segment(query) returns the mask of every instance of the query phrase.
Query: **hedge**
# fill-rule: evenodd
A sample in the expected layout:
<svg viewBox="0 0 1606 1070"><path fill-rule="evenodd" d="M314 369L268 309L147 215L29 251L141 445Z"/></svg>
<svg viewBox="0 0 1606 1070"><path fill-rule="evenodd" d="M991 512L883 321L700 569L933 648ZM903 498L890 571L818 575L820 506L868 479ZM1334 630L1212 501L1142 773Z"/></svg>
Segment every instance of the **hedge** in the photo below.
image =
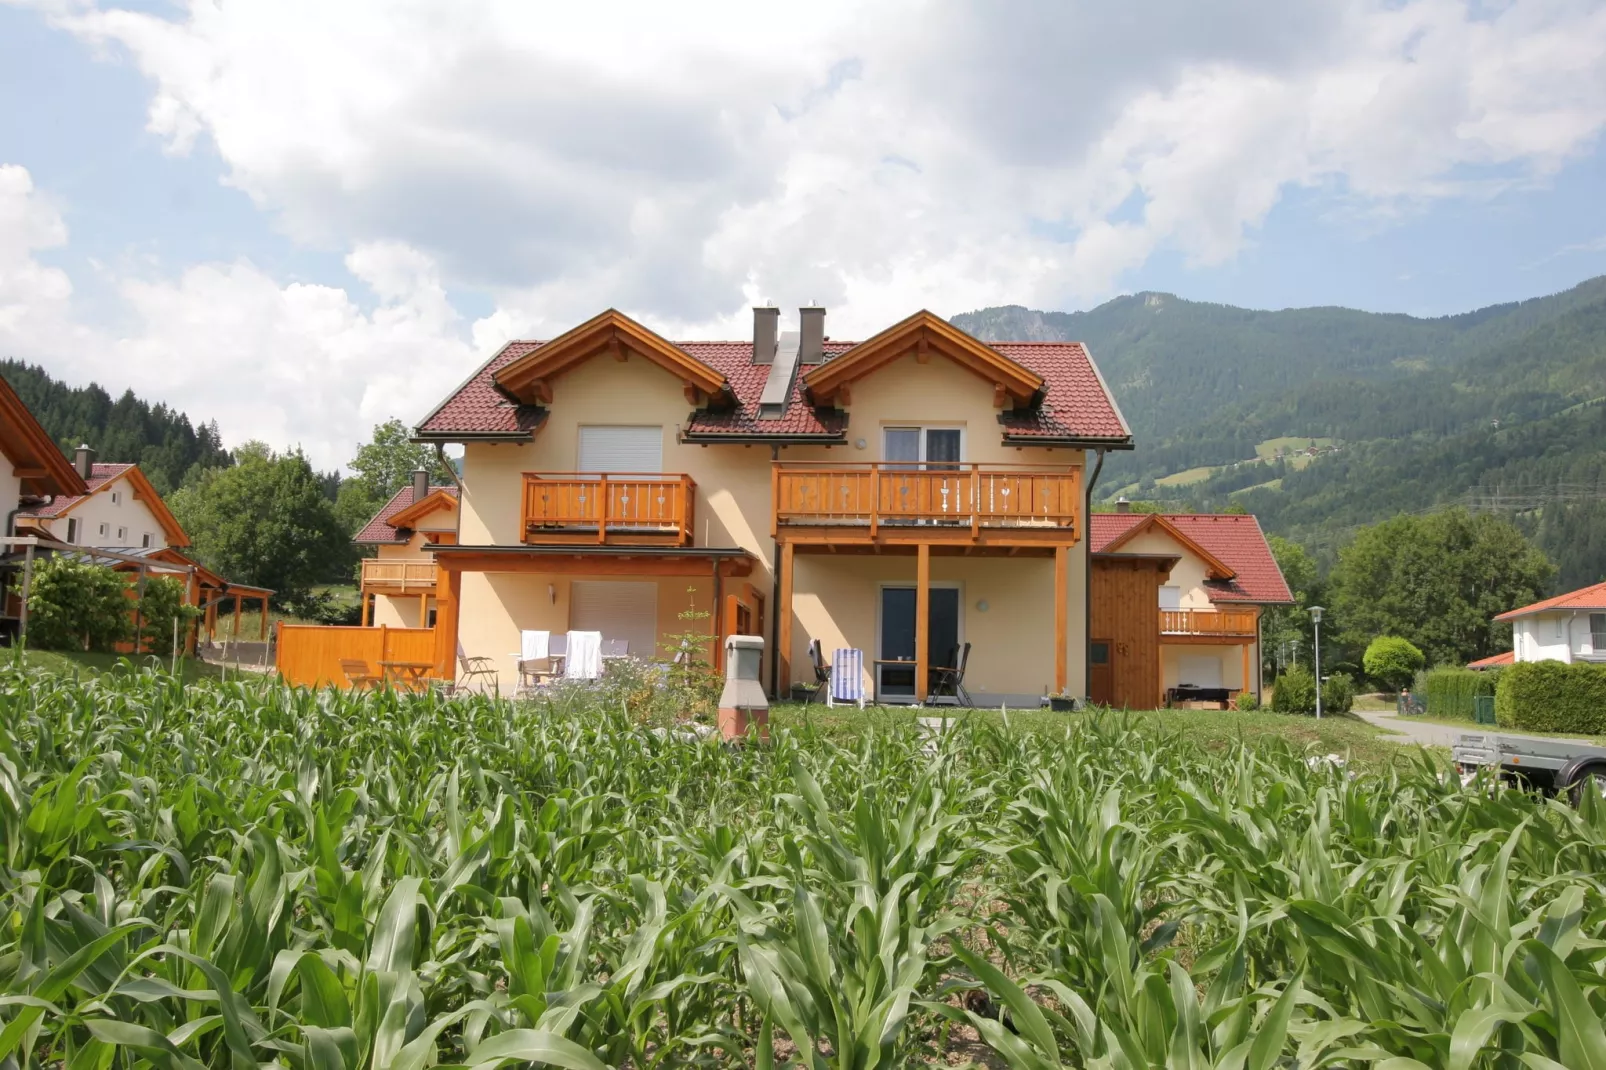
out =
<svg viewBox="0 0 1606 1070"><path fill-rule="evenodd" d="M1567 664L1554 661L1516 663L1506 667L1501 674L1496 691L1496 717L1500 727L1538 731L1606 734L1606 666L1586 663Z"/></svg>
<svg viewBox="0 0 1606 1070"><path fill-rule="evenodd" d="M1333 673L1323 681L1321 691L1322 709L1324 714L1346 714L1352 711L1355 694L1354 680L1346 673Z"/></svg>
<svg viewBox="0 0 1606 1070"><path fill-rule="evenodd" d="M1434 717L1475 721L1475 696L1494 694L1496 678L1479 671L1463 668L1446 667L1432 669L1417 675L1418 696L1424 701L1427 715Z"/></svg>
<svg viewBox="0 0 1606 1070"><path fill-rule="evenodd" d="M1276 712L1312 715L1315 708L1315 679L1309 671L1299 666L1293 666L1274 682L1271 709Z"/></svg>

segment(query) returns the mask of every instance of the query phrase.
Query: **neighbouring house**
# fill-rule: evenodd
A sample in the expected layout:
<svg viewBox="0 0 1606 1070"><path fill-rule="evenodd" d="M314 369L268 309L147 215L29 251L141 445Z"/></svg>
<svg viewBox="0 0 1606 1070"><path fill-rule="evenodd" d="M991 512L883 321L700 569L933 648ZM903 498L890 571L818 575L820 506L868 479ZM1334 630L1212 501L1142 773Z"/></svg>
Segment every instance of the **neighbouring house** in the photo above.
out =
<svg viewBox="0 0 1606 1070"><path fill-rule="evenodd" d="M456 542L458 519L458 495L456 486L430 486L427 471L414 471L411 483L397 492L353 539L357 544L375 547L375 556L362 560L360 586L363 625L386 625L392 627L433 627L436 615L436 571L433 547Z"/></svg>
<svg viewBox="0 0 1606 1070"><path fill-rule="evenodd" d="M83 495L87 489L83 478L62 453L8 383L0 377L0 455L5 463L0 466L0 505L6 512L5 536L15 535L17 513L22 506L51 501L57 498Z"/></svg>
<svg viewBox="0 0 1606 1070"><path fill-rule="evenodd" d="M254 601L259 619L258 635L266 640L268 589L231 582L206 568L183 550L191 544L188 535L136 464L96 462L93 448L80 445L69 467L80 480L74 493L45 496L26 501L15 516L18 533L38 535L55 543L76 548L87 558L128 574L136 585L140 574L173 576L187 582L190 604L201 609L203 616L187 642L191 648L201 631L216 638L218 608L225 605L234 615L233 633L238 636L244 603Z"/></svg>
<svg viewBox="0 0 1606 1070"><path fill-rule="evenodd" d="M1500 664L1552 660L1570 663L1576 661L1606 661L1606 583L1599 583L1502 613L1493 619L1499 622L1511 622L1513 630L1512 652L1472 663L1469 667L1485 668Z"/></svg>
<svg viewBox="0 0 1606 1070"><path fill-rule="evenodd" d="M1255 516L1218 514L1148 514L1131 512L1123 500L1115 512L1091 517L1093 628L1089 652L1089 694L1094 701L1133 708L1200 698L1215 702L1247 690L1261 696L1260 614L1265 606L1290 605L1294 600Z"/></svg>

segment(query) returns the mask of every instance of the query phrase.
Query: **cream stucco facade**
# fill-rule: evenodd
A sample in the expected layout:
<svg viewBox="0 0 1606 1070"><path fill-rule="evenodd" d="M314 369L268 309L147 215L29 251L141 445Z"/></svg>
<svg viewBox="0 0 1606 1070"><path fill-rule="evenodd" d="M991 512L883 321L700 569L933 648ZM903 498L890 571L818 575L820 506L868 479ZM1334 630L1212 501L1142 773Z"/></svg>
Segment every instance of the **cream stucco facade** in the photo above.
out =
<svg viewBox="0 0 1606 1070"><path fill-rule="evenodd" d="M63 515L46 518L35 518L29 522L44 528L53 538L88 547L118 548L165 547L169 545L164 528L153 511L139 498L124 472L100 485ZM69 521L75 521L73 537L69 539Z"/></svg>
<svg viewBox="0 0 1606 1070"><path fill-rule="evenodd" d="M685 473L696 483L694 546L745 549L753 561L749 582L765 601L765 639L773 644L777 549L772 533L772 449L761 445L684 443L679 434L690 410L680 380L648 360L596 359L582 362L552 380L547 421L527 442L467 442L463 450L461 512L456 541L464 547L520 545L523 472L569 473L577 470L581 428L601 425L661 427L663 473ZM887 427L941 427L961 430L963 462L1084 466L1082 450L1005 447L990 385L945 358L919 363L910 355L878 369L853 385L846 446L784 445L774 451L781 461L843 464L883 460ZM978 702L1032 704L1054 684L1054 561L1049 556L932 556L931 581L960 586L960 639L974 644L966 684ZM916 562L912 553L809 554L795 555L790 658L791 682L812 681L807 653L816 638L827 652L843 645L862 649L868 662L876 656L881 587L914 582ZM463 572L457 636L466 653L493 657L505 689L515 683L520 630L564 631L570 626L570 585L577 581L620 582L618 575L585 575L583 569L549 573ZM1087 540L1081 537L1069 553L1067 658L1069 690L1085 694ZM660 636L687 630L681 612L713 613L715 580L711 576L658 578L657 612ZM409 620L406 600L399 600L399 624L417 623L416 600Z"/></svg>
<svg viewBox="0 0 1606 1070"><path fill-rule="evenodd" d="M374 560L381 562L410 563L421 566L433 564L433 538L449 532L454 539L458 523L458 510L455 505L437 509L418 521L407 541L378 545ZM411 628L430 626L438 602L432 592L392 594L377 589L373 596L370 625Z"/></svg>

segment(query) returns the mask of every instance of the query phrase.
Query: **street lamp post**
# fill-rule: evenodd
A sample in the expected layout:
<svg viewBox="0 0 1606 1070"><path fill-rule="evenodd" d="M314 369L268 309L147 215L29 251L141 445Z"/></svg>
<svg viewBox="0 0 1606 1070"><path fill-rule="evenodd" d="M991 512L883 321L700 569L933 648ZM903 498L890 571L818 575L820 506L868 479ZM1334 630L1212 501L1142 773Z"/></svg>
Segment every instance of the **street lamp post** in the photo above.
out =
<svg viewBox="0 0 1606 1070"><path fill-rule="evenodd" d="M1322 681L1320 669L1320 628L1324 607L1315 605L1308 608L1313 624L1313 652L1315 671L1315 695L1316 699L1315 712L1316 719L1320 719L1322 714L1322 696L1321 691Z"/></svg>

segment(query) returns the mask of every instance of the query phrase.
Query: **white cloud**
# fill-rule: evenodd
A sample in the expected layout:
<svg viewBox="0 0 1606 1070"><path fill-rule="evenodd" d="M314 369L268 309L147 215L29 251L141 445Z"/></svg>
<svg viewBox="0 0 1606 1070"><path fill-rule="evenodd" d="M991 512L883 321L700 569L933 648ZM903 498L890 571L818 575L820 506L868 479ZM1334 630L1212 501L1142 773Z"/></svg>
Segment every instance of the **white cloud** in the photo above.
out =
<svg viewBox="0 0 1606 1070"><path fill-rule="evenodd" d="M148 400L162 400L200 419L216 418L230 445L258 437L279 448L298 444L323 468L345 463L374 424L395 415L417 419L462 377L476 355L428 257L396 242L360 246L347 257L347 268L379 296L379 305L367 314L341 288L297 283L283 286L249 263L201 264L174 276L116 276L111 279L128 313L118 328L85 326L75 317L67 275L39 263L33 252L64 243L68 236L56 209L36 193L24 168L0 166L0 353L40 362L76 381L93 378L115 389L129 385Z"/></svg>
<svg viewBox="0 0 1606 1070"><path fill-rule="evenodd" d="M1606 6L1584 0L1360 0L991 4L990 0L835 2L794 9L740 3L535 5L509 0L449 4L298 0L197 0L165 18L106 4L52 8L57 23L96 45L125 49L154 86L148 124L176 154L210 138L234 183L298 241L354 251L348 264L382 299L368 317L338 288L281 286L245 264L195 266L172 278L122 284L136 316L125 345L141 354L192 343L164 319L189 315L254 331L211 365L215 378L246 360L279 367L264 382L312 384L339 368L335 387L363 417L437 373L416 361L451 356L448 384L508 334L552 333L613 304L667 331L695 335L746 333L744 307L755 299L828 304L836 337L871 331L921 305L947 313L1007 300L1054 306L1095 302L1161 249L1207 265L1232 258L1291 187L1316 187L1350 211L1386 219L1447 197L1483 197L1513 184L1539 183L1595 142L1606 119ZM335 411L286 393L281 437L322 438ZM499 307L472 327L455 322L442 287L488 291ZM31 288L64 282L36 264ZM399 380L381 390L359 377L369 373Z"/></svg>

